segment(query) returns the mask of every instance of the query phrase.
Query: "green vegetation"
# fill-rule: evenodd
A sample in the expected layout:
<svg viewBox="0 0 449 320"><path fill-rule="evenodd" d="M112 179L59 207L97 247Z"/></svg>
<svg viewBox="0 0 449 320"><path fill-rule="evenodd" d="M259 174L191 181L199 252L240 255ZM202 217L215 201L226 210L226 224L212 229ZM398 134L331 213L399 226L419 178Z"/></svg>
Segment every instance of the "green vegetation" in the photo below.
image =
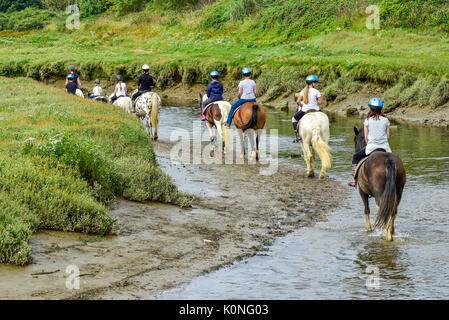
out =
<svg viewBox="0 0 449 320"><path fill-rule="evenodd" d="M0 76L27 76L37 80L42 80L65 76L67 65L75 63L83 79L101 78L112 79L116 73L122 73L125 79L134 79L140 74L140 64L148 63L160 89L182 82L187 85L206 83L211 68L220 71L226 81L235 81L240 78L239 70L247 65L252 67L264 93L271 99L302 88L302 78L309 73L317 74L326 86L333 84L327 91L329 98L337 100L358 89L360 83L369 82L388 88L395 86L404 74L411 73L416 78L432 77L437 83L449 77L449 39L444 26L449 15L449 6L445 1L430 0L408 1L396 0L358 1L324 0L281 0L185 1L176 8L173 1L155 1L145 2L134 0L80 0L82 23L80 29L70 31L65 28L65 18L57 17L57 21L41 31L23 33L8 31L0 32ZM381 30L368 30L365 25L367 4L380 4ZM415 25L409 17L422 13L422 23ZM50 8L54 0L40 0L41 7ZM139 12L123 15L134 10ZM98 15L104 9L106 13Z"/></svg>
<svg viewBox="0 0 449 320"><path fill-rule="evenodd" d="M47 229L102 234L114 233L115 221L107 214L107 207L114 202L115 195L138 201L150 200L187 206L191 204L192 198L180 193L167 175L158 168L152 146L138 119L118 110L113 106L77 98L29 79L21 78L14 80L0 77L0 85L4 91L0 104L0 207L0 262L23 265L30 261L29 237L38 229Z"/></svg>

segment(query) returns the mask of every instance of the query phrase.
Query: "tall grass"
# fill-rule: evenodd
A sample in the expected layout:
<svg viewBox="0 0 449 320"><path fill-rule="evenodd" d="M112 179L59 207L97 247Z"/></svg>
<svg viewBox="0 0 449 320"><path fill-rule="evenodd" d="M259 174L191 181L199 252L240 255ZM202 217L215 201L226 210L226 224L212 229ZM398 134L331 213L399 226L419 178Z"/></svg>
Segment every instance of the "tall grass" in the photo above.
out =
<svg viewBox="0 0 449 320"><path fill-rule="evenodd" d="M191 204L192 198L179 192L169 177L158 168L152 146L139 121L113 106L81 99L25 78L12 79L0 78L0 85L4 91L0 104L0 207L0 262L23 265L31 261L28 241L33 232L39 229L48 229L103 234L114 233L116 222L108 214L108 208L117 196L139 201L151 200L187 206Z"/></svg>

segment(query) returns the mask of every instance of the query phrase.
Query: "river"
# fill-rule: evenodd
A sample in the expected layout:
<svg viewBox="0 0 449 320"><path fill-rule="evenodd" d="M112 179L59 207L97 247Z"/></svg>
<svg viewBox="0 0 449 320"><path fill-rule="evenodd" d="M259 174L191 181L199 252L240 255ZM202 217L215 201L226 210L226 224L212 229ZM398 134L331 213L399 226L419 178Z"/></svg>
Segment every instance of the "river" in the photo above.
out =
<svg viewBox="0 0 449 320"><path fill-rule="evenodd" d="M341 206L329 214L327 220L291 233L277 240L268 251L197 278L187 284L147 298L152 299L449 299L449 293L449 174L449 132L445 129L392 124L390 144L393 152L403 159L407 174L407 181L396 221L394 242L385 242L385 230L366 233L362 201L357 190L353 191L350 197L341 199ZM332 167L328 172L329 177L346 184L350 176L350 164L354 148L353 137L353 125L362 126L362 119L344 119L330 116L331 128ZM289 113L267 110L267 133L272 129L278 129L279 152L280 162L306 168L299 145L292 143L293 137ZM180 127L187 128L186 124L198 119L198 108L178 107L166 107L161 110L160 127L160 140L169 140L172 130ZM371 222L375 219L376 207L371 198Z"/></svg>

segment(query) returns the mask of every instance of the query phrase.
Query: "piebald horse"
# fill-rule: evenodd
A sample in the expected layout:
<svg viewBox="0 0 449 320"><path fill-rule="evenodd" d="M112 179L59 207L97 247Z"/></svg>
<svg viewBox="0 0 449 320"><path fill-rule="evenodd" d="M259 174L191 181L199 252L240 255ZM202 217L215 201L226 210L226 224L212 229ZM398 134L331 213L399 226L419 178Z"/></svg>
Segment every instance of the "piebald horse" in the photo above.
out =
<svg viewBox="0 0 449 320"><path fill-rule="evenodd" d="M209 130L210 135L210 139L212 146L212 150L216 149L215 148L216 136L219 135L222 139L222 143L223 153L227 153L227 148L229 145L229 128L222 125L226 122L231 106L230 102L222 101L213 102L207 107L205 117L206 115L206 125ZM203 101L207 99L207 95L201 96L203 95L199 94L200 106L201 107ZM213 129L215 126L215 132Z"/></svg>
<svg viewBox="0 0 449 320"><path fill-rule="evenodd" d="M406 175L404 166L400 158L392 153L382 152L373 152L359 164L356 175L356 181L359 187L359 192L364 204L364 212L366 220L366 230L371 232L371 227L369 215L370 211L368 200L368 196L373 196L378 206L378 211L375 223L375 228L386 228L386 241L392 241L394 232L394 223L397 213L397 208L401 199L406 180ZM355 138L355 151L357 152L364 148L366 144L363 130L360 131L354 126Z"/></svg>
<svg viewBox="0 0 449 320"><path fill-rule="evenodd" d="M146 126L148 131L149 136L154 140L158 140L158 133L157 135L158 127L158 123L159 115L162 103L159 95L155 92L145 92L136 99L132 107L132 111L139 117ZM137 89L133 91L132 95L137 94ZM154 129L154 135L153 132L153 127Z"/></svg>
<svg viewBox="0 0 449 320"><path fill-rule="evenodd" d="M301 138L301 144L307 166L307 177L314 177L314 152L317 152L321 160L321 171L319 177L320 181L325 178L327 169L331 168L331 158L328 145L330 136L329 129L329 121L327 115L322 112L309 112L302 117L299 124L299 131Z"/></svg>
<svg viewBox="0 0 449 320"><path fill-rule="evenodd" d="M259 143L266 120L266 116L264 108L260 103L254 102L246 102L235 112L234 117L234 123L237 129L240 138L241 148L242 153L241 153L240 157L243 158L245 154L245 149L244 134L248 135L251 147L251 155L250 160L259 160ZM255 131L257 136L254 142L254 135Z"/></svg>

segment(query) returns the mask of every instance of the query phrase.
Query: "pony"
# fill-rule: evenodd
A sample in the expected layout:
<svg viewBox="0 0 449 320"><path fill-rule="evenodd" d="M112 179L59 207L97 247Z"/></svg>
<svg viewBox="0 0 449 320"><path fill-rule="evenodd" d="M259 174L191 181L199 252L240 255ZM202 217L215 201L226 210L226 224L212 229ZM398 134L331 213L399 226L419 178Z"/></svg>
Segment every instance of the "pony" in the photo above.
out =
<svg viewBox="0 0 449 320"><path fill-rule="evenodd" d="M366 231L372 231L369 216L370 212L368 198L370 196L374 197L378 208L377 216L374 227L377 228L386 229L386 241L393 241L394 227L394 223L397 213L397 208L401 199L406 180L406 175L404 166L400 158L394 154L380 151L375 151L360 162L356 172L355 179L359 187L359 192L364 204L364 212L366 220ZM364 131L354 127L355 139L354 137L355 147L355 151L358 152L366 146Z"/></svg>
<svg viewBox="0 0 449 320"><path fill-rule="evenodd" d="M131 98L125 96L121 96L113 102L113 105L119 107L123 110L128 113L132 113L132 102ZM108 101L111 102L112 96L113 98L114 94L112 94L108 97Z"/></svg>
<svg viewBox="0 0 449 320"><path fill-rule="evenodd" d="M159 115L162 103L159 95L155 92L145 92L136 99L134 103L133 111L142 121L147 127L149 136L154 140L158 140L158 133L157 135L158 127L158 123ZM133 91L132 96L138 91L137 89ZM154 135L153 132L153 126L154 128Z"/></svg>
<svg viewBox="0 0 449 320"><path fill-rule="evenodd" d="M82 91L83 90L77 89L76 90L75 95L84 99L84 95Z"/></svg>
<svg viewBox="0 0 449 320"><path fill-rule="evenodd" d="M301 145L307 166L307 177L315 177L314 169L315 151L317 152L321 161L321 169L319 177L319 181L325 178L327 169L331 168L331 159L330 150L328 145L330 136L329 129L329 120L327 115L323 112L313 110L313 111L306 113L301 119L299 125L299 133L301 137Z"/></svg>
<svg viewBox="0 0 449 320"><path fill-rule="evenodd" d="M224 101L217 101L210 103L206 110L206 125L209 130L210 135L210 139L212 146L213 151L215 147L216 138L217 134L222 138L222 145L223 153L227 153L227 148L229 145L229 128L223 125L226 121L231 107L231 103ZM202 107L202 102L207 99L207 95L203 96L199 93L200 107ZM213 127L216 127L214 132Z"/></svg>
<svg viewBox="0 0 449 320"><path fill-rule="evenodd" d="M244 134L248 135L252 150L250 160L259 160L259 142L266 120L266 116L264 107L260 103L254 102L245 102L234 114L234 123L237 129L240 139L241 149L242 153L239 155L242 159L245 155L246 151L245 150ZM256 131L256 141L254 141L254 134Z"/></svg>

